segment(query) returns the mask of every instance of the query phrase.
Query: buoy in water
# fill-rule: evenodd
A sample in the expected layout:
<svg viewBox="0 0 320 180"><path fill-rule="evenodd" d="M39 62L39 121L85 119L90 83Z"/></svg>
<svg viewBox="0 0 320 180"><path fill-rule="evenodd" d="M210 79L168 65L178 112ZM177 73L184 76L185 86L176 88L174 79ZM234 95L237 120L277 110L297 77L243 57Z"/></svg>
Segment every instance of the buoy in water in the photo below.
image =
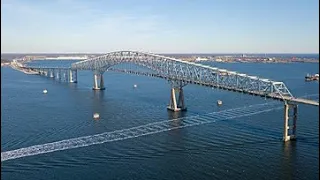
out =
<svg viewBox="0 0 320 180"><path fill-rule="evenodd" d="M94 113L93 116L94 119L99 119L100 116L99 113Z"/></svg>
<svg viewBox="0 0 320 180"><path fill-rule="evenodd" d="M45 94L48 92L47 89L44 89L43 92Z"/></svg>
<svg viewBox="0 0 320 180"><path fill-rule="evenodd" d="M137 88L137 85L135 83L133 87L136 88Z"/></svg>
<svg viewBox="0 0 320 180"><path fill-rule="evenodd" d="M217 102L217 106L218 104L219 106L222 105L222 101L220 100L218 100Z"/></svg>

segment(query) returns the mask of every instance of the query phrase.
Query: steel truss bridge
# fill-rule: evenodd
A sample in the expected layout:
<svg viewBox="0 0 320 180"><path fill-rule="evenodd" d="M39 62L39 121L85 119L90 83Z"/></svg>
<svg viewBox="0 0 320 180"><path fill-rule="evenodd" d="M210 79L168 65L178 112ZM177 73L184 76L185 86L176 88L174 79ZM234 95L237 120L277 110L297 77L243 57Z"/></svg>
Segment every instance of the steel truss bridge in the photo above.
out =
<svg viewBox="0 0 320 180"><path fill-rule="evenodd" d="M196 84L241 93L284 101L285 105L284 141L295 139L295 133L297 114L297 103L319 106L319 102L307 99L299 98L293 96L285 84L282 82L236 72L191 62L189 62L174 58L145 52L131 51L119 51L108 53L102 56L92 58L74 63L69 68L53 67L32 67L17 63L13 65L14 68L22 71L28 74L38 74L64 81L77 83L77 70L90 70L94 72L94 81L93 90L104 90L103 72L108 71L114 71L156 77L164 79L170 82L171 88L170 104L168 106L168 110L177 111L186 110L183 92L183 87L189 84ZM289 108L293 108L293 126L289 126ZM122 64L134 64L147 70L143 71L135 66L125 66L125 68L116 68ZM291 135L289 129L293 129Z"/></svg>

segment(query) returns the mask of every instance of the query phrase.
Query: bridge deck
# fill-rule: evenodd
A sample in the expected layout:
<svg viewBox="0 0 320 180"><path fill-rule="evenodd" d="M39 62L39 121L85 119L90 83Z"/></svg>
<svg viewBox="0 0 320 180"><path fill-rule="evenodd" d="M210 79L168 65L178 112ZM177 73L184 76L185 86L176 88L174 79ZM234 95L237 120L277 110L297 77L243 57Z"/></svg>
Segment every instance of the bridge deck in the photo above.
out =
<svg viewBox="0 0 320 180"><path fill-rule="evenodd" d="M71 70L71 67L23 67L27 69L38 70L42 69L43 70L47 70L50 69L48 70L54 69L67 70Z"/></svg>
<svg viewBox="0 0 320 180"><path fill-rule="evenodd" d="M319 106L319 102L312 100L300 98L288 98L289 99L285 99L289 102L299 103L302 104L306 104L310 105ZM284 97L286 98L288 97Z"/></svg>
<svg viewBox="0 0 320 180"><path fill-rule="evenodd" d="M265 92L259 91L255 91L228 86L210 82L206 82L176 77L170 77L170 78L160 74L145 72L136 71L121 69L109 68L109 70L118 72L122 72L132 74L133 74L156 77L164 79L171 80L181 81L190 84L196 84L204 86L210 87L227 90L230 91L239 92L256 96L259 96L267 98L271 98L277 100L290 102L310 105L319 106L319 102L312 100L301 98L297 98L289 96L281 96L277 94L271 94L273 93L265 94ZM23 67L23 69L37 70L44 69L70 69L72 68L64 67L43 67L39 68L31 67Z"/></svg>
<svg viewBox="0 0 320 180"><path fill-rule="evenodd" d="M165 77L159 74L155 74L146 72L141 72L133 71L118 69L110 68L110 70L114 71L140 75L156 77L171 80L177 80L185 82L191 84L196 84L200 85L205 86L222 89L230 91L239 92L252 95L275 99L277 100L290 102L310 105L319 106L319 102L312 100L287 96L280 96L276 94L266 94L262 92L258 91L250 91L243 89L236 88L228 86L223 86L218 84L202 82L203 81L197 81L180 78L171 78Z"/></svg>

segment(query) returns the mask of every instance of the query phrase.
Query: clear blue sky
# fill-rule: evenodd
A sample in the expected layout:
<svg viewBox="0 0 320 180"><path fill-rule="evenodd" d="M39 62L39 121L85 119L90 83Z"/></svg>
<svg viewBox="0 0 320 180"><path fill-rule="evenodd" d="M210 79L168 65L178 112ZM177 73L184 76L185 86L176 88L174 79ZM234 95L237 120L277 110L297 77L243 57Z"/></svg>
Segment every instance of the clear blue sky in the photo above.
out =
<svg viewBox="0 0 320 180"><path fill-rule="evenodd" d="M191 0L77 0L1 0L1 52L22 52L26 53L37 52L108 52L118 50L133 50L150 51L156 53L319 53L319 0Z"/></svg>

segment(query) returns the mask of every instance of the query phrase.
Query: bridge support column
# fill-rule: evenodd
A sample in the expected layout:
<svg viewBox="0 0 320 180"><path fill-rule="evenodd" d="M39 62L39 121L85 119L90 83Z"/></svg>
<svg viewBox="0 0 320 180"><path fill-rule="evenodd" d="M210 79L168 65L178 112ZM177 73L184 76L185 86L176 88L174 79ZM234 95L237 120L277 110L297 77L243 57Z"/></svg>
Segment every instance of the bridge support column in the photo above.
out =
<svg viewBox="0 0 320 180"><path fill-rule="evenodd" d="M50 75L50 77L53 78L54 77L54 73L52 69L50 71L49 69Z"/></svg>
<svg viewBox="0 0 320 180"><path fill-rule="evenodd" d="M93 90L105 90L103 76L103 72L101 72L95 71L94 74L94 83Z"/></svg>
<svg viewBox="0 0 320 180"><path fill-rule="evenodd" d="M56 77L55 79L59 81L61 77L60 72L60 70L56 70L55 69Z"/></svg>
<svg viewBox="0 0 320 180"><path fill-rule="evenodd" d="M284 106L284 124L283 141L285 142L287 141L296 139L296 131L297 113L298 108L297 104L291 104L285 103ZM290 113L290 108L293 108L293 113L291 116ZM290 126L290 122L292 123Z"/></svg>
<svg viewBox="0 0 320 180"><path fill-rule="evenodd" d="M175 84L172 84L171 91L170 102L167 108L167 109L175 112L179 111L183 111L187 110L186 106L185 105L184 97L183 88L182 82L181 81L178 87L175 86ZM178 102L176 99L176 92L178 92Z"/></svg>
<svg viewBox="0 0 320 180"><path fill-rule="evenodd" d="M69 70L69 82L73 83L77 83L77 70Z"/></svg>
<svg viewBox="0 0 320 180"><path fill-rule="evenodd" d="M66 81L67 82L66 70L63 70L63 81Z"/></svg>

